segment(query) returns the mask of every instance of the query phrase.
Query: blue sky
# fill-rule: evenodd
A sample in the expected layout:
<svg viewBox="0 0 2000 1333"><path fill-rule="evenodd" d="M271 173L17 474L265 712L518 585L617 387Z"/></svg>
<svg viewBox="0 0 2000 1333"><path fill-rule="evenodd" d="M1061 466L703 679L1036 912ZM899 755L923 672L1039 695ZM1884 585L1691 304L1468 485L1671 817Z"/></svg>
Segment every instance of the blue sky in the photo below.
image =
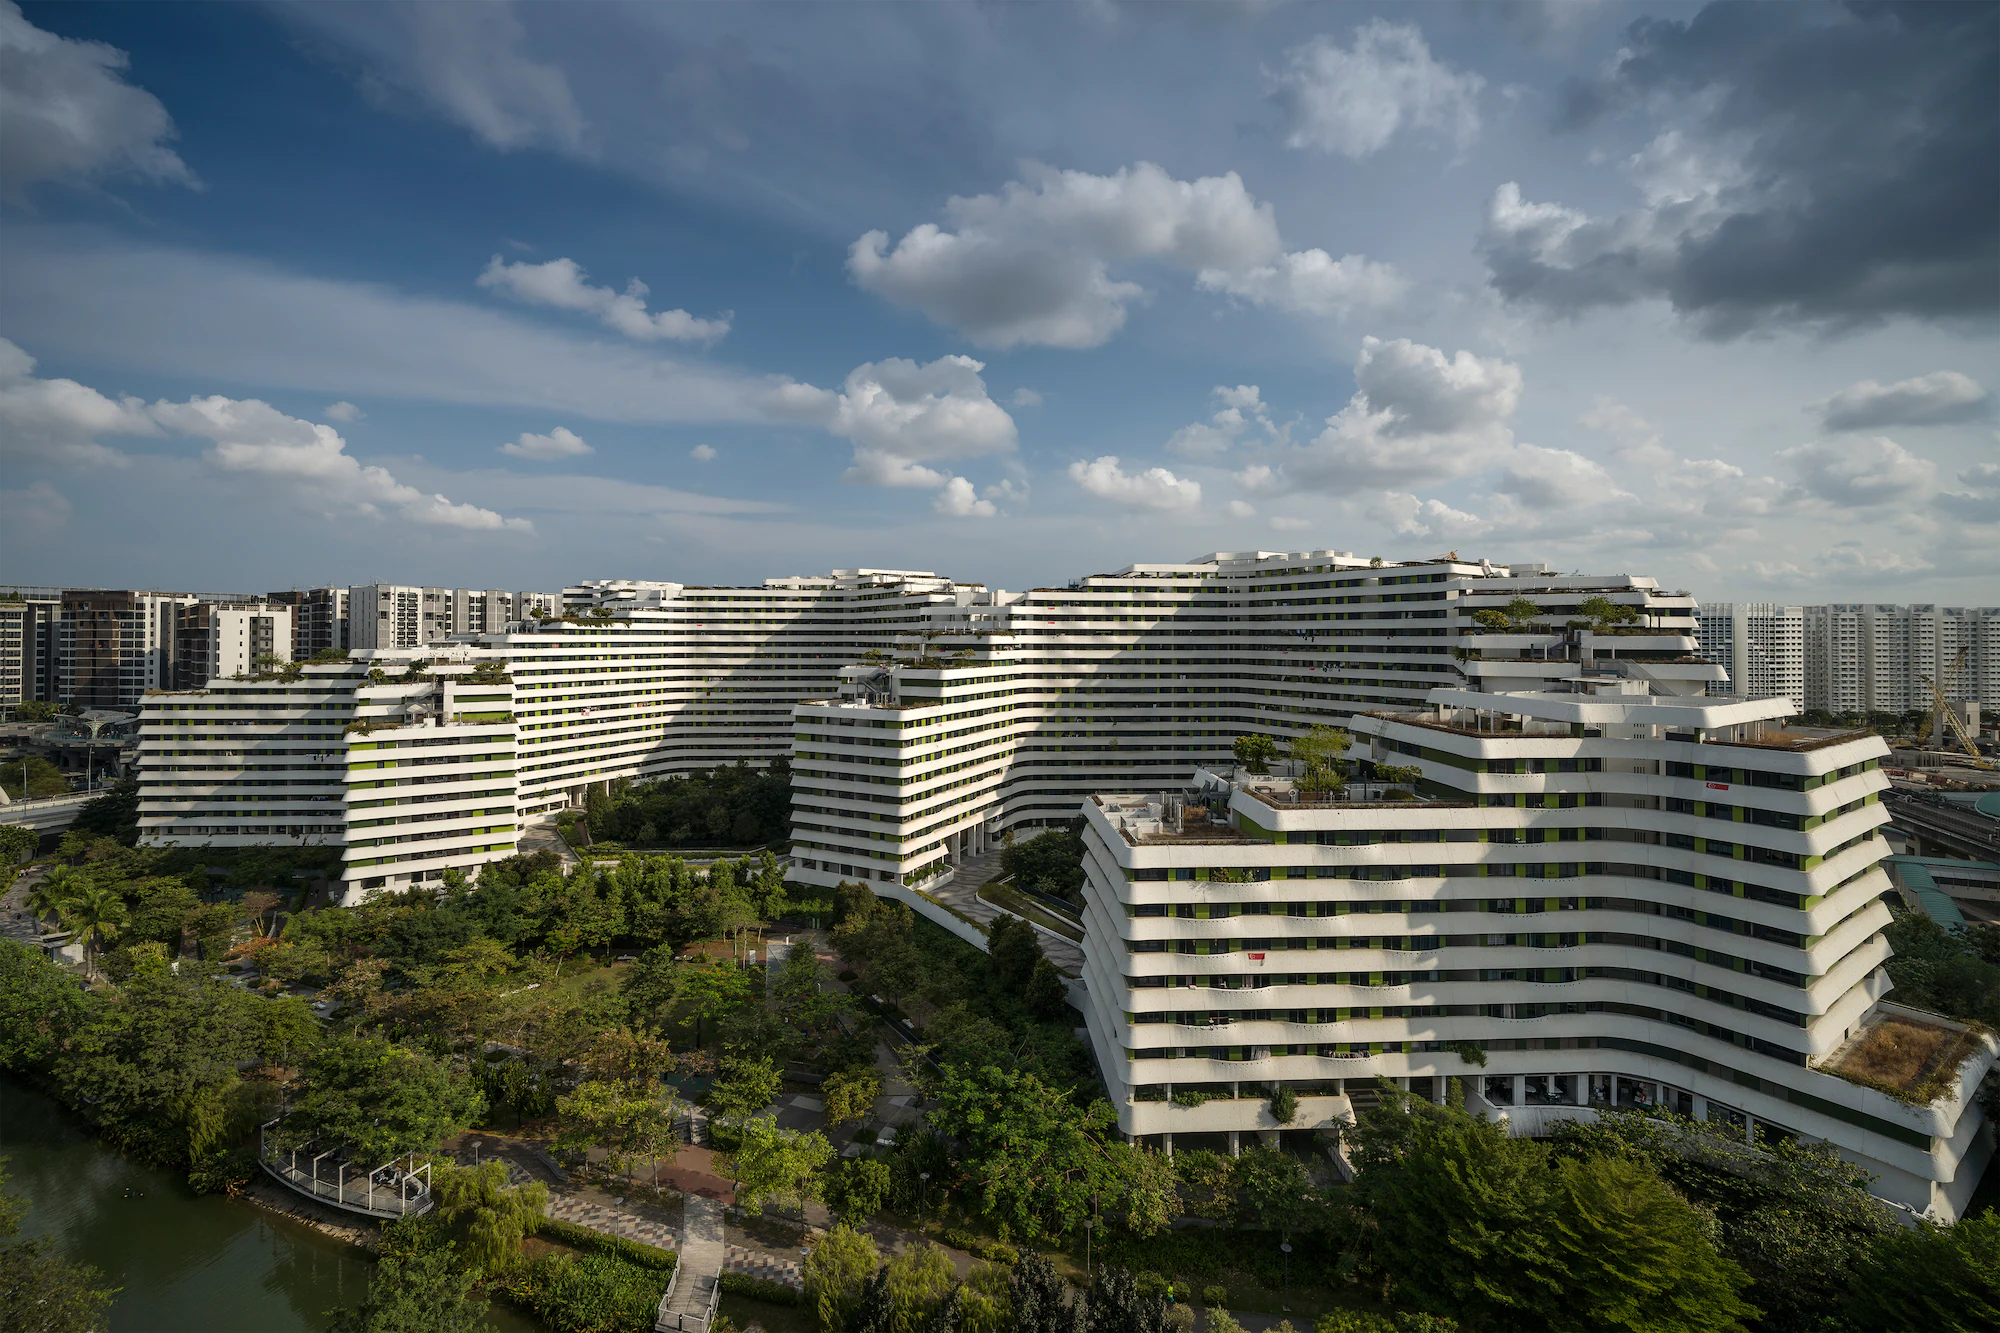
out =
<svg viewBox="0 0 2000 1333"><path fill-rule="evenodd" d="M1459 552L1653 574L1712 599L1995 601L2000 584L2000 461L1992 404L1999 277L2000 8L1487 3L1372 5L22 5L0 0L0 548L7 581L243 589L371 580L546 587L594 576L729 582L850 565L928 568L1013 588L1211 550L1332 547L1397 558Z"/></svg>

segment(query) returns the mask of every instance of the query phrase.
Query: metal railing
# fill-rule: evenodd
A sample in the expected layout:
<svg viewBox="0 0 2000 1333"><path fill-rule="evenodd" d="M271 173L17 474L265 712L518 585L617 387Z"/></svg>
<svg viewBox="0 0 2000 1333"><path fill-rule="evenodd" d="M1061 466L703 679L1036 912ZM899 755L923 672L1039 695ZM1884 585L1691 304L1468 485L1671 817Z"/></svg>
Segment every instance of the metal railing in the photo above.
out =
<svg viewBox="0 0 2000 1333"><path fill-rule="evenodd" d="M310 1141L286 1151L270 1144L267 1131L280 1121L274 1119L259 1127L259 1161L265 1172L293 1191L341 1209L387 1220L420 1215L434 1207L428 1161L418 1166L414 1152L369 1169L359 1169L338 1156L338 1147L314 1152L317 1143Z"/></svg>
<svg viewBox="0 0 2000 1333"><path fill-rule="evenodd" d="M699 1313L692 1311L676 1312L669 1309L683 1266L677 1262L666 1291L661 1298L656 1312L655 1333L707 1333L714 1323L722 1292L719 1273L710 1278L707 1297Z"/></svg>

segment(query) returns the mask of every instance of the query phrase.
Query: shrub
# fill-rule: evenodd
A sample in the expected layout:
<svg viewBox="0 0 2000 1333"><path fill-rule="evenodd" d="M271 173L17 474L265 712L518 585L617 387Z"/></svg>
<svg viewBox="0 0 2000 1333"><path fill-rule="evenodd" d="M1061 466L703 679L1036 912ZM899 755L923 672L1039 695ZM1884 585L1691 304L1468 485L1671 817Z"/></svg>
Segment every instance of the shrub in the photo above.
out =
<svg viewBox="0 0 2000 1333"><path fill-rule="evenodd" d="M575 1248L616 1257L639 1266L659 1271L672 1272L678 1261L678 1255L673 1251L591 1229L569 1221L545 1216L538 1220L534 1234L546 1239L557 1240Z"/></svg>
<svg viewBox="0 0 2000 1333"><path fill-rule="evenodd" d="M799 1306L805 1304L805 1296L799 1289L786 1284L742 1273L724 1272L720 1279L721 1288L726 1293L778 1305Z"/></svg>
<svg viewBox="0 0 2000 1333"><path fill-rule="evenodd" d="M1224 1286L1217 1284L1203 1286L1201 1293L1201 1300L1204 1305L1213 1308L1221 1308L1227 1306L1227 1291Z"/></svg>
<svg viewBox="0 0 2000 1333"><path fill-rule="evenodd" d="M554 1253L535 1262L506 1285L508 1296L527 1308L558 1333L650 1333L668 1280L658 1271L605 1254L578 1256Z"/></svg>
<svg viewBox="0 0 2000 1333"><path fill-rule="evenodd" d="M1017 1247L1006 1242L980 1236L960 1228L945 1230L944 1239L947 1244L986 1261L1013 1265L1019 1262L1019 1251Z"/></svg>

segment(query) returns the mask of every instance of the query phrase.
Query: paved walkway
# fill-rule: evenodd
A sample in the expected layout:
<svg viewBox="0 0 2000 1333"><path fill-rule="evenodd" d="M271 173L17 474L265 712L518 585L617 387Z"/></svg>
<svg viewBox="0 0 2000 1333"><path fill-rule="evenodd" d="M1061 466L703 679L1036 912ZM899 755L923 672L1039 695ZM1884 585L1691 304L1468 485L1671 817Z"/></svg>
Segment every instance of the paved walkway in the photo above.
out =
<svg viewBox="0 0 2000 1333"><path fill-rule="evenodd" d="M666 1305L666 1313L704 1315L708 1312L712 1293L720 1278L727 1255L724 1236L723 1209L719 1202L690 1194L685 1200L685 1239L680 1251L680 1262L671 1298Z"/></svg>
<svg viewBox="0 0 2000 1333"><path fill-rule="evenodd" d="M986 883L1001 876L1003 849L995 849L964 859L947 883L940 886L929 884L919 886L958 913L984 926L1003 913L1000 908L978 896L977 890ZM1084 960L1081 946L1039 928L1038 934L1045 956L1069 976L1080 975Z"/></svg>

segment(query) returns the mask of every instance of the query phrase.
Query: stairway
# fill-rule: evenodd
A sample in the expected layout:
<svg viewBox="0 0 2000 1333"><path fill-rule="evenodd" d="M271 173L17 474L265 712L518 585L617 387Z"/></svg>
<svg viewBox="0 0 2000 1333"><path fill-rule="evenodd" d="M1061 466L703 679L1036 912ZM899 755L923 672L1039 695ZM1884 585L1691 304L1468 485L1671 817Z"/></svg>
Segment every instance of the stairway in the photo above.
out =
<svg viewBox="0 0 2000 1333"><path fill-rule="evenodd" d="M723 1208L721 1202L689 1192L684 1199L684 1233L672 1292L662 1306L655 1329L682 1330L705 1330L707 1318L715 1309L715 1295L726 1257Z"/></svg>

